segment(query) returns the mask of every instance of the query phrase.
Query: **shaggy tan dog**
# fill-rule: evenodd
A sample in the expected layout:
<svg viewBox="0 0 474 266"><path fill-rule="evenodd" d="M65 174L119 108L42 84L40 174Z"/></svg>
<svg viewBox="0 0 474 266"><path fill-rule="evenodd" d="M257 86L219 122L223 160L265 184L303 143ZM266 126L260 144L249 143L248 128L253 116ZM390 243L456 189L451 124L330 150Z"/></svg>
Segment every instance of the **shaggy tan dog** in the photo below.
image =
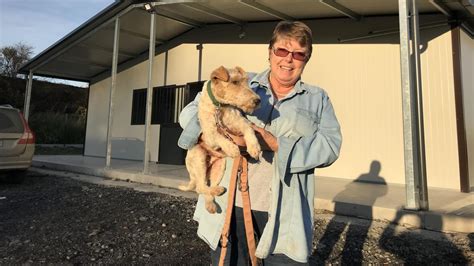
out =
<svg viewBox="0 0 474 266"><path fill-rule="evenodd" d="M248 85L247 75L243 69L239 67L227 69L222 66L212 72L210 81L204 84L198 108L198 116L202 130L201 141L188 151L186 158L186 166L190 176L190 181L187 185L178 187L182 190L187 191L195 190L197 193L205 195L206 208L210 213L214 213L218 210L213 198L225 192L225 188L219 185L225 170L225 162L224 157L237 157L240 153L239 147L232 142L228 132L234 135L242 135L249 155L258 160L261 148L250 122L243 116L241 112L250 113L260 104L260 98Z"/></svg>

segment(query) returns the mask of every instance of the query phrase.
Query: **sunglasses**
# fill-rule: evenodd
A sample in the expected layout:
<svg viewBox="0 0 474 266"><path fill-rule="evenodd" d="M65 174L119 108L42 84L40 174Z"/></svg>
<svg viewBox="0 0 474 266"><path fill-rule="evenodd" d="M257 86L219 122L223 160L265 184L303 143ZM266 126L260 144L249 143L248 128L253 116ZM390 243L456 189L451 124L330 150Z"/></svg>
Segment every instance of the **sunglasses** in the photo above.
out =
<svg viewBox="0 0 474 266"><path fill-rule="evenodd" d="M295 51L291 52L283 48L273 48L273 52L276 56L281 57L285 57L289 54L291 53L293 59L300 61L305 61L307 57L306 53L302 52L299 52Z"/></svg>

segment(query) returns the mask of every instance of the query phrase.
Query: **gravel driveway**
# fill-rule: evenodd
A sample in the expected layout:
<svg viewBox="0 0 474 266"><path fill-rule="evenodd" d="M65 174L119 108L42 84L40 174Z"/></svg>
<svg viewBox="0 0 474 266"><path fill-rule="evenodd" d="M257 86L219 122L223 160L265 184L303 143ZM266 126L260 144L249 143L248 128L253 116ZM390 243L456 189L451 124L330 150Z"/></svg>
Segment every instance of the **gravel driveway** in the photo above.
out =
<svg viewBox="0 0 474 266"><path fill-rule="evenodd" d="M33 172L29 172L23 184L19 185L0 183L0 264L36 264L40 263L59 264L177 264L209 265L210 261L207 247L196 235L197 224L191 219L196 199L173 196L159 193L138 191L130 188L106 186L83 182L70 178ZM472 234L449 234L420 230L412 230L399 226L394 226L384 222L372 221L332 215L319 210L315 222L314 253L311 259L311 264L352 264L356 263L371 264L456 264L465 265L474 263L472 248L474 239Z"/></svg>

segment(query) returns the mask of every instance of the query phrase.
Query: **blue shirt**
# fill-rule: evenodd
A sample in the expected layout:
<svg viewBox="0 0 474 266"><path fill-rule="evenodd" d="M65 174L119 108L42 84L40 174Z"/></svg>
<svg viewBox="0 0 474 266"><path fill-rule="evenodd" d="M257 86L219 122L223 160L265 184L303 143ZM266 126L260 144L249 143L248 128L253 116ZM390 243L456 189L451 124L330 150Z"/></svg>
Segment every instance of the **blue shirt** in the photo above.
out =
<svg viewBox="0 0 474 266"><path fill-rule="evenodd" d="M314 214L314 168L330 166L338 157L342 141L341 131L330 100L326 92L320 88L310 85L298 80L293 89L286 97L277 102L271 91L269 81L269 69L259 74L249 74L250 86L261 98L261 105L253 114L246 116L249 120L271 132L278 140L278 150L275 154L273 166L274 170L271 188L271 205L269 213L269 218L258 244L256 252L257 257L264 259L271 254L284 254L297 262L307 262L312 250ZM224 223L227 201L227 192L215 199L222 212L211 214L206 211L204 204L204 198L200 194L193 219L199 222L198 234L212 249L216 249L219 241ZM180 123L184 130L178 141L178 145L187 150L196 144L201 131L197 115L197 108L200 96L199 94L194 101L184 108L180 115ZM226 162L227 167L223 178L220 184L228 188L232 163L232 159L228 158Z"/></svg>

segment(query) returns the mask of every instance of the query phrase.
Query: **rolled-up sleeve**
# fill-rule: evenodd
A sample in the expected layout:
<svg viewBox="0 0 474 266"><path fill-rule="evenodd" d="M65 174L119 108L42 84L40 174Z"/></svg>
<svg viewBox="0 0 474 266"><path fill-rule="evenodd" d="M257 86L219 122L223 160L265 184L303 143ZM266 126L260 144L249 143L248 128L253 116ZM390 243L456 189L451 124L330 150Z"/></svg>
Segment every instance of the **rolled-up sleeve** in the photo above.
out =
<svg viewBox="0 0 474 266"><path fill-rule="evenodd" d="M279 150L286 152L279 155L280 165L283 169L279 169L283 173L296 173L314 169L320 167L325 167L331 165L338 158L342 142L342 137L339 124L336 117L332 104L328 96L324 95L322 102L323 106L319 115L320 121L317 131L311 136L305 136L297 138L278 137Z"/></svg>
<svg viewBox="0 0 474 266"><path fill-rule="evenodd" d="M178 146L184 149L189 149L194 146L197 142L201 133L201 129L198 118L197 114L198 110L198 104L200 99L201 93L198 93L195 99L186 106L181 112L179 116L179 123L183 130L178 140Z"/></svg>
<svg viewBox="0 0 474 266"><path fill-rule="evenodd" d="M181 128L185 129L191 120L195 117L197 117L198 106L201 95L200 91L196 96L194 100L189 103L181 112L179 116L179 123L181 127Z"/></svg>

